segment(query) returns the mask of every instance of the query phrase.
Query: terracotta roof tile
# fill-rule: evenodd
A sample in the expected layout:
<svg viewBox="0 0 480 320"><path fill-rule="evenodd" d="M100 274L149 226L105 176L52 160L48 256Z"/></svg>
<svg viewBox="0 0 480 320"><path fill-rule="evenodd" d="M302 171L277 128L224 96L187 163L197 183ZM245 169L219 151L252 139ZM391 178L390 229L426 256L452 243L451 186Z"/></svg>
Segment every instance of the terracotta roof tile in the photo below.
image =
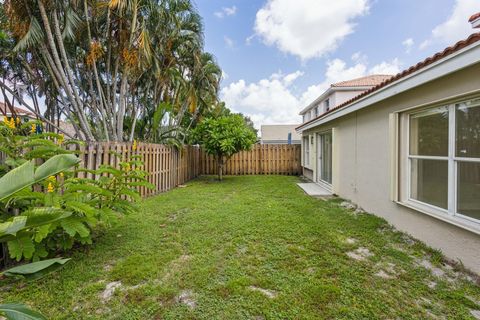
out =
<svg viewBox="0 0 480 320"><path fill-rule="evenodd" d="M475 14L470 17L469 22L472 22L477 19L480 18L480 12L479 12Z"/></svg>
<svg viewBox="0 0 480 320"><path fill-rule="evenodd" d="M458 42L452 46L448 47L441 52L439 52L430 57L426 58L425 60L414 65L392 77L391 77L379 84L365 91L351 99L335 107L315 118L307 122L296 128L299 129L305 126L334 111L347 106L358 100L367 96L379 90L384 87L402 79L413 73L422 69L468 46L480 41L480 33L474 33L466 39Z"/></svg>
<svg viewBox="0 0 480 320"><path fill-rule="evenodd" d="M345 81L339 82L331 85L331 87L358 87L375 86L392 77L394 75L369 75L363 77Z"/></svg>
<svg viewBox="0 0 480 320"><path fill-rule="evenodd" d="M14 108L15 112L19 115L22 115L35 116L35 114L27 110L21 108L15 107ZM5 103L1 102L0 103L0 115L4 115L2 114L5 113L10 114L10 110L6 105Z"/></svg>

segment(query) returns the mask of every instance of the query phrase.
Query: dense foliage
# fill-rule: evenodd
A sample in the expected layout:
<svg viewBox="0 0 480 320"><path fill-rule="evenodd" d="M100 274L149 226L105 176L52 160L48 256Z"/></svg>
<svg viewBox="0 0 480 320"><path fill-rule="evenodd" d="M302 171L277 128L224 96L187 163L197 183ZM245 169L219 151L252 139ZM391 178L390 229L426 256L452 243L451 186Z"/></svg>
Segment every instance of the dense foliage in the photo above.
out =
<svg viewBox="0 0 480 320"><path fill-rule="evenodd" d="M58 127L58 120L65 117L73 126L78 137L93 140L131 141L135 138L157 142L163 142L170 139L184 140L183 132L194 126L200 117L216 106L221 71L211 54L203 51L203 25L200 17L190 0L95 0L91 1L55 0L24 1L7 0L0 2L0 76L0 89L8 106L15 105L9 97L28 108L52 127ZM40 113L39 96L45 97L46 113ZM27 95L33 102L33 107L24 102L23 95Z"/></svg>
<svg viewBox="0 0 480 320"><path fill-rule="evenodd" d="M140 199L135 187L141 186L150 187L146 179L146 172L139 170L143 163L135 157L120 163L118 168L106 164L95 170L83 170L74 168L80 161L75 155L61 147L65 143L61 136L50 134L38 134L34 132L25 135L24 128L34 125L29 123L16 127L7 122L0 124L0 138L2 149L7 155L4 170L8 172L0 177L0 243L7 243L10 256L18 261L24 259L37 261L53 253L64 252L72 248L75 243L84 244L92 244L92 232L95 227L108 226L116 215L131 212L134 208L131 202ZM86 171L99 179L81 178L78 174Z"/></svg>
<svg viewBox="0 0 480 320"><path fill-rule="evenodd" d="M217 162L219 180L222 180L223 170L224 164L226 160L236 153L243 150L249 150L253 144L258 140L255 131L246 122L244 116L237 114L229 114L231 115L214 118L206 118L198 125L195 131L197 142L201 144L205 151L209 154L214 155Z"/></svg>

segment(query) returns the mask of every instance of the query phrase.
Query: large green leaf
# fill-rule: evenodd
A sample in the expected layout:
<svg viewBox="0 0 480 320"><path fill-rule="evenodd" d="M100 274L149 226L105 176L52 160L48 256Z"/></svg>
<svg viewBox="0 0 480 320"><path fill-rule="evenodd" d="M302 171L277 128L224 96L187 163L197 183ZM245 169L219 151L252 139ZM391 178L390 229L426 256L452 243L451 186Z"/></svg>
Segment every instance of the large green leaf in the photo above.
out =
<svg viewBox="0 0 480 320"><path fill-rule="evenodd" d="M86 203L78 201L70 200L72 201L67 201L65 202L65 206L69 209L77 212L82 214L86 216L94 216L96 213L97 209L93 207Z"/></svg>
<svg viewBox="0 0 480 320"><path fill-rule="evenodd" d="M18 167L13 169L6 174L0 178L0 201L4 199L22 189L33 184L34 182L34 165L33 161L28 161Z"/></svg>
<svg viewBox="0 0 480 320"><path fill-rule="evenodd" d="M29 236L24 235L15 238L15 239L7 242L8 246L8 250L11 258L15 258L18 262L24 257L28 259L32 258L33 254L35 251L35 247L33 242Z"/></svg>
<svg viewBox="0 0 480 320"><path fill-rule="evenodd" d="M21 276L26 278L28 280L36 280L43 277L48 274L55 271L64 266L67 262L71 260L70 258L65 259L61 258L53 258L55 259L50 259L21 265L7 270L3 272L3 275L9 277Z"/></svg>
<svg viewBox="0 0 480 320"><path fill-rule="evenodd" d="M33 227L37 227L67 218L73 214L62 209L50 207L36 207L38 208L33 208L23 213L28 218L26 223L26 227L29 228Z"/></svg>
<svg viewBox="0 0 480 320"><path fill-rule="evenodd" d="M13 217L12 221L8 221L3 223L0 223L0 238L4 235L14 235L25 227L27 219L27 217L23 216L15 216L17 217Z"/></svg>
<svg viewBox="0 0 480 320"><path fill-rule="evenodd" d="M61 209L48 207L39 207L30 209L24 212L22 216L15 217L13 222L7 222L0 224L0 242L13 241L15 240L10 235L15 235L17 232L31 228L38 227L45 225L68 218L73 213L67 212Z"/></svg>
<svg viewBox="0 0 480 320"><path fill-rule="evenodd" d="M90 230L85 226L81 220L75 217L69 217L69 218L62 220L60 224L67 234L73 237L78 233L80 237L85 238L83 237L87 237L90 233Z"/></svg>
<svg viewBox="0 0 480 320"><path fill-rule="evenodd" d="M11 304L0 304L0 314L2 314L9 320L47 320L47 318L40 313L32 310L28 308L22 304L13 303Z"/></svg>
<svg viewBox="0 0 480 320"><path fill-rule="evenodd" d="M35 172L34 178L36 182L40 181L50 176L56 175L58 173L66 170L79 163L81 159L72 154L59 154L61 155L56 155L49 159L44 163L37 168Z"/></svg>

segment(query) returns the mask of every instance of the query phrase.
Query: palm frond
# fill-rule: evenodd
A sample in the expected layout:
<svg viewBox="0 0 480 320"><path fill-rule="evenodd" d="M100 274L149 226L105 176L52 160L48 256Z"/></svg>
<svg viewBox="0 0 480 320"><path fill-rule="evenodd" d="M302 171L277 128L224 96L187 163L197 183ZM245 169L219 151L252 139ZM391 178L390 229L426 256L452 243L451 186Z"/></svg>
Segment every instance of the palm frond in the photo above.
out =
<svg viewBox="0 0 480 320"><path fill-rule="evenodd" d="M66 12L65 17L65 25L62 33L62 37L65 39L75 40L75 31L82 21L81 19L72 8L68 8Z"/></svg>
<svg viewBox="0 0 480 320"><path fill-rule="evenodd" d="M44 35L41 27L38 21L35 17L32 16L30 22L29 28L28 31L23 38L18 41L13 50L15 52L17 52L36 45L42 42L44 38Z"/></svg>

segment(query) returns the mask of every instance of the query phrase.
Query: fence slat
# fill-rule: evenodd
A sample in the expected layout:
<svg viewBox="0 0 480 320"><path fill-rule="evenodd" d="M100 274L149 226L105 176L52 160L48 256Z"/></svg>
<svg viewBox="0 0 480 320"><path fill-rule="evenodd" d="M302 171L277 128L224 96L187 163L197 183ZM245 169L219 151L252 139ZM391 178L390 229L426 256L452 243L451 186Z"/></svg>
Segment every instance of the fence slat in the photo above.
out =
<svg viewBox="0 0 480 320"><path fill-rule="evenodd" d="M224 168L224 175L270 175L274 174L287 175L298 175L301 171L300 163L301 145L260 145L258 144L253 146L250 151L239 152L226 161ZM198 167L200 172L198 174L214 175L218 174L214 156L208 155L202 150L197 150L200 154L199 159L200 163Z"/></svg>

